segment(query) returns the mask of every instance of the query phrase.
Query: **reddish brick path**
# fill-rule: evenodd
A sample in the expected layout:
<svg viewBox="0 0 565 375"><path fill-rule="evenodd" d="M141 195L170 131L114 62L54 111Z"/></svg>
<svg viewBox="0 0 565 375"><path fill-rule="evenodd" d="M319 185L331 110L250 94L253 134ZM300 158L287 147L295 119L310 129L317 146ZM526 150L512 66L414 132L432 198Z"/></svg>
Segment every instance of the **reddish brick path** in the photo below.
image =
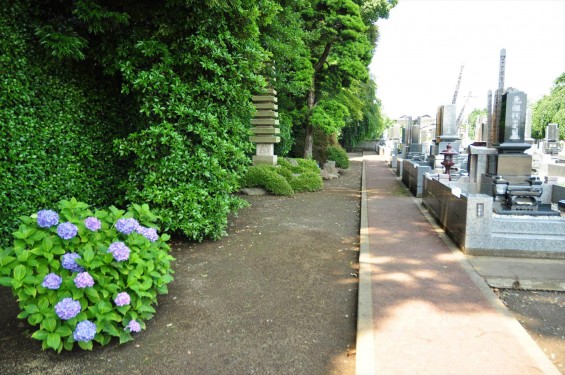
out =
<svg viewBox="0 0 565 375"><path fill-rule="evenodd" d="M372 321L359 327L370 327L374 357L365 362L364 348L357 347L358 359L357 374L538 374L560 374L515 319L500 309L493 293L481 284L481 280L468 273L461 262L440 237L418 208L413 198L405 191L401 182L381 158L374 155L365 155L365 164L368 252L361 263L371 281L370 293ZM376 370L366 368L368 363ZM368 332L357 332L362 336Z"/></svg>

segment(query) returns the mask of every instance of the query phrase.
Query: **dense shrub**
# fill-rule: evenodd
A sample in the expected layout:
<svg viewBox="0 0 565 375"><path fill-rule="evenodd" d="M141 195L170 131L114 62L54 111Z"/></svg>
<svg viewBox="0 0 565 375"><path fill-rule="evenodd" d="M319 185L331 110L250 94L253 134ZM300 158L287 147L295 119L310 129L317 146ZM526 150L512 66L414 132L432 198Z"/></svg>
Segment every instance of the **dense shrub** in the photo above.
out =
<svg viewBox="0 0 565 375"><path fill-rule="evenodd" d="M278 158L278 166L262 165L250 167L247 174L242 178L241 183L242 187L261 187L270 192L276 195L291 195L295 192L314 191L322 189L323 184L316 161L303 159L294 159Z"/></svg>
<svg viewBox="0 0 565 375"><path fill-rule="evenodd" d="M118 337L121 343L132 340L131 334L145 328L145 321L151 318L156 312L152 305L157 304L157 294L167 293L167 284L172 280L170 262L174 259L167 253L170 249L166 242L170 236L165 234L159 235L155 229L157 217L152 214L147 205L130 207L127 212L111 207L107 210L89 211L89 205L73 200L60 202L57 211L43 210L28 217L21 217L22 223L14 235L13 248L8 248L0 252L0 285L11 286L14 294L17 298L21 312L17 317L27 320L30 325L39 327L31 337L41 341L43 349L71 350L76 343L83 349L92 349L94 340L104 346L114 337Z"/></svg>
<svg viewBox="0 0 565 375"><path fill-rule="evenodd" d="M277 167L266 165L257 165L249 168L247 172L241 181L241 187L247 188L260 187L275 195L286 195L286 196L294 194L294 192L288 181L281 175L277 171Z"/></svg>
<svg viewBox="0 0 565 375"><path fill-rule="evenodd" d="M299 173L307 172L309 171L313 172L318 173L320 172L320 168L315 160L305 159L296 159L297 163L298 161L298 166L301 168Z"/></svg>
<svg viewBox="0 0 565 375"><path fill-rule="evenodd" d="M347 153L342 147L338 146L331 146L327 148L327 156L328 160L331 160L336 162L336 167L340 168L345 169L349 168L349 159Z"/></svg>
<svg viewBox="0 0 565 375"><path fill-rule="evenodd" d="M54 60L38 45L29 26L30 20L23 5L17 1L6 7L0 7L0 138L3 143L0 152L0 246L6 246L10 240L10 233L17 228L16 218L48 206L53 206L64 197L73 196L98 206L116 203L122 195L117 185L125 176L124 168L109 142L123 131L124 123L135 122L128 116L129 110L123 105L124 101L119 98L119 89L112 86L111 82L97 79L96 74L84 75L75 65Z"/></svg>
<svg viewBox="0 0 565 375"><path fill-rule="evenodd" d="M239 176L244 174L250 162L248 155L253 146L248 140L252 111L251 92L257 92L264 81L258 74L266 57L259 43L258 25L263 15L259 6L267 6L270 2L242 1L235 2L151 2L141 13L135 1L116 1L110 8L126 15L129 22L108 25L99 35L84 34L92 43L93 56L108 72L122 81L124 91L136 98L138 109L146 118L141 127L116 144L122 157L133 161L133 165L122 185L128 202L146 202L160 216L167 230L184 233L189 239L201 240L206 237L216 239L224 235L228 213L241 207L242 201L232 194L238 189ZM96 23L94 16L85 23Z"/></svg>
<svg viewBox="0 0 565 375"><path fill-rule="evenodd" d="M298 174L310 171L313 172L319 173L320 170L315 160L296 158L297 159L278 158L278 165L289 170L294 174Z"/></svg>
<svg viewBox="0 0 565 375"><path fill-rule="evenodd" d="M1 150L0 221L4 237L14 228L13 217L53 204L66 196L73 196L98 206L142 202L150 204L167 230L181 232L192 239L217 238L224 234L228 213L244 204L231 193L238 189L238 178L246 171L252 146L248 139L252 111L251 92L257 92L266 83L259 73L268 57L259 42L259 24L266 25L277 5L271 1L165 2L97 1L72 1L56 5L43 1L16 0L0 10L0 119L2 140L7 139L7 146Z"/></svg>
<svg viewBox="0 0 565 375"><path fill-rule="evenodd" d="M290 180L290 184L295 192L316 191L321 190L323 186L323 182L319 172L308 171L294 177Z"/></svg>

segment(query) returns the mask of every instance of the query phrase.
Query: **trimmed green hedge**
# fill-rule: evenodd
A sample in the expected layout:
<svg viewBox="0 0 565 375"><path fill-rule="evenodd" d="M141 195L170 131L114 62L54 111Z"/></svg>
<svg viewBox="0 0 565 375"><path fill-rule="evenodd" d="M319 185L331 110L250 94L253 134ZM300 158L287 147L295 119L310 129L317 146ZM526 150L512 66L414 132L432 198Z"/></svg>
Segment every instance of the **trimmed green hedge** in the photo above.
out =
<svg viewBox="0 0 565 375"><path fill-rule="evenodd" d="M241 186L245 188L251 188L260 187L275 195L282 195L286 196L293 195L294 191L285 177L278 173L277 168L278 167L266 165L260 165L251 167L241 181Z"/></svg>
<svg viewBox="0 0 565 375"><path fill-rule="evenodd" d="M323 182L320 176L320 171L315 161L303 159L292 159L294 162L284 158L279 158L278 166L261 165L250 167L247 173L241 180L241 186L245 188L256 187L260 187L275 195L292 195L296 192L317 191L323 189Z"/></svg>
<svg viewBox="0 0 565 375"><path fill-rule="evenodd" d="M6 146L0 150L0 242L5 245L19 215L48 207L71 196L99 207L113 205L123 207L129 203L148 204L161 219L164 230L183 234L191 239L218 238L224 235L228 214L246 203L232 194L239 188L238 182L250 163L251 144L248 139L252 113L251 92L258 92L265 82L260 73L267 56L259 41L259 23L267 22L270 1L210 2L147 2L140 8L138 2L118 0L114 2L69 2L47 7L44 1L16 0L0 10L0 135Z"/></svg>
<svg viewBox="0 0 565 375"><path fill-rule="evenodd" d="M124 123L131 120L127 115L128 111L116 105L122 101L118 96L120 91L94 75L84 75L74 65L55 60L48 56L34 38L33 31L28 26L30 21L23 6L16 2L10 6L0 8L0 136L4 145L0 148L0 246L6 246L11 239L10 233L15 230L17 217L54 205L62 199L73 196L80 200L92 202L95 206L115 204L123 194L117 185L125 176L124 168L108 141L117 136Z"/></svg>

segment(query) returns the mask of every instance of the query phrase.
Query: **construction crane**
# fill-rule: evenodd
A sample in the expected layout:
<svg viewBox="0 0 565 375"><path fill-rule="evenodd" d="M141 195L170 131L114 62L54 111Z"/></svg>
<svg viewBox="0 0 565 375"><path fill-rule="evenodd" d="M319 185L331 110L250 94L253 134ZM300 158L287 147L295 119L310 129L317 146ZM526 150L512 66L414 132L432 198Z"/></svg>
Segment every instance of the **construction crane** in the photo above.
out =
<svg viewBox="0 0 565 375"><path fill-rule="evenodd" d="M456 86L452 101L452 104L456 104L456 102L460 85L464 66L463 64L460 69L459 75Z"/></svg>
<svg viewBox="0 0 565 375"><path fill-rule="evenodd" d="M457 126L459 126L461 122L462 117L465 109L465 107L469 99L470 98L475 96L472 96L472 91L470 91L466 97L466 99L457 118L456 122Z"/></svg>

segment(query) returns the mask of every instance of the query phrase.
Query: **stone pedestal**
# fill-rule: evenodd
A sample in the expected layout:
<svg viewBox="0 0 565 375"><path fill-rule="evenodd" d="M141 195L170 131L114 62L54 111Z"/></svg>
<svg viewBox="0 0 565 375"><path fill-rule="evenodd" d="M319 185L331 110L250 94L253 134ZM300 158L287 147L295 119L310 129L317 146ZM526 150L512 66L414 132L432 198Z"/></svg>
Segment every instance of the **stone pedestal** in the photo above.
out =
<svg viewBox="0 0 565 375"><path fill-rule="evenodd" d="M274 144L280 142L280 133L278 115L278 108L277 104L276 91L272 89L268 89L264 95L257 95L252 97L253 103L257 110L251 122L254 127L251 129L254 135L250 137L250 141L256 144L256 155L253 156L253 165L265 164L272 165L277 165L277 157L274 153Z"/></svg>
<svg viewBox="0 0 565 375"><path fill-rule="evenodd" d="M487 173L488 159L488 155L497 155L497 150L493 148L490 148L478 146L474 146L470 145L469 148L469 153L470 157L469 164L469 173L470 183L480 186L482 182L481 180L483 175Z"/></svg>
<svg viewBox="0 0 565 375"><path fill-rule="evenodd" d="M532 175L532 159L531 155L523 154L499 154L496 159L496 169L495 173L489 173L495 175L506 176L524 176L528 177Z"/></svg>

